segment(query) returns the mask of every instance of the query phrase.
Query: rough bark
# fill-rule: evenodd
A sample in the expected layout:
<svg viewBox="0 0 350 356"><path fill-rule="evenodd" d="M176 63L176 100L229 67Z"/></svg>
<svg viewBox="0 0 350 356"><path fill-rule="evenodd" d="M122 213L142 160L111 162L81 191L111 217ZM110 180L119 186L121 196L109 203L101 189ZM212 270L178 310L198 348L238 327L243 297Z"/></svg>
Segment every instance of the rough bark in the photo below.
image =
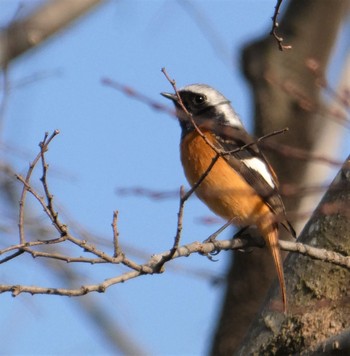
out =
<svg viewBox="0 0 350 356"><path fill-rule="evenodd" d="M322 344L328 347L329 353L332 349L340 351L344 354L350 352L349 343L341 342L344 338L341 333L350 326L350 296L348 287L350 282L350 270L317 260L313 260L298 254L290 254L287 258L285 265L286 280L288 292L289 312L287 316L275 311L272 302L268 300L261 315L255 322L243 346L236 354L241 355L290 354L311 353L322 348ZM316 210L304 229L299 239L303 243L331 250L350 256L350 156L336 177ZM272 293L272 300L280 297L276 288ZM333 337L334 343L330 344L326 339Z"/></svg>
<svg viewBox="0 0 350 356"><path fill-rule="evenodd" d="M255 114L255 132L257 137L274 130L289 127L289 133L275 137L274 142L304 149L311 153L322 130L327 128L328 118L321 115L320 87L316 85L315 74L305 65L308 59L313 58L318 63L320 75L324 73L343 17L346 12L348 1L336 0L332 2L332 12L328 0L312 0L306 1L292 0L280 21L278 33L284 37L285 44L292 45L292 50L280 52L275 41L270 35L249 45L243 51L242 63L244 72L251 85L254 96ZM212 355L223 355L230 354L237 349L264 300L275 275L271 257L268 251L259 250L250 254L234 253L227 277L228 284L211 351ZM290 157L281 156L276 150L267 152L282 184L287 183L297 187L303 184L307 166L313 162ZM287 211L297 212L301 196L285 200Z"/></svg>

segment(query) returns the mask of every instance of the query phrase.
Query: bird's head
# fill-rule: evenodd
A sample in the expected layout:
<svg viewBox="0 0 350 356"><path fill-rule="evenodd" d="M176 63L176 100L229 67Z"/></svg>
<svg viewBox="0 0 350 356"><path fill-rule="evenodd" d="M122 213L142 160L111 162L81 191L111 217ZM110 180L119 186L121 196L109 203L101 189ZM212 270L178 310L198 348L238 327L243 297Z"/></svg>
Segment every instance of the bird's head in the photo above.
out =
<svg viewBox="0 0 350 356"><path fill-rule="evenodd" d="M173 101L176 109L176 114L183 128L190 128L191 124L191 120L188 114L190 114L197 125L201 125L203 123L208 123L231 126L234 127L243 127L239 117L235 112L232 107L229 100L217 90L205 84L191 84L180 89L178 92L182 102L188 113L184 111L176 94L168 93L160 93L165 97Z"/></svg>

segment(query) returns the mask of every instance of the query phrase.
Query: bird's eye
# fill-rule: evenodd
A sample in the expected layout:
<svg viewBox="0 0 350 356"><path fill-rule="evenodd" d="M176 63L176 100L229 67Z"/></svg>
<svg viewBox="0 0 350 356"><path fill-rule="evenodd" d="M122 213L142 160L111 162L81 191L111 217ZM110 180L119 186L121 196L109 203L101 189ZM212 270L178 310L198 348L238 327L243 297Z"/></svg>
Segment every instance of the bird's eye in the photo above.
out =
<svg viewBox="0 0 350 356"><path fill-rule="evenodd" d="M193 102L196 106L197 105L203 104L206 100L206 96L204 95L196 95L195 97L194 95Z"/></svg>

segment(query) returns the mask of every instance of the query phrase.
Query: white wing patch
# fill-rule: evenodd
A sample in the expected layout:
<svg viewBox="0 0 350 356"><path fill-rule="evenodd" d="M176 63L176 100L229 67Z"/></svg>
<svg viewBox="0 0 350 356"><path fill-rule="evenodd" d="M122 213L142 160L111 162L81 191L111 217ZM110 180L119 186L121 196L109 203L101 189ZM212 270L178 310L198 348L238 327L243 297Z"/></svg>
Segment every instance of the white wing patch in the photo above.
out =
<svg viewBox="0 0 350 356"><path fill-rule="evenodd" d="M275 188L275 185L272 177L265 163L261 160L259 158L253 157L254 158L250 158L242 160L243 163L251 169L252 169L261 175L268 184L273 188Z"/></svg>

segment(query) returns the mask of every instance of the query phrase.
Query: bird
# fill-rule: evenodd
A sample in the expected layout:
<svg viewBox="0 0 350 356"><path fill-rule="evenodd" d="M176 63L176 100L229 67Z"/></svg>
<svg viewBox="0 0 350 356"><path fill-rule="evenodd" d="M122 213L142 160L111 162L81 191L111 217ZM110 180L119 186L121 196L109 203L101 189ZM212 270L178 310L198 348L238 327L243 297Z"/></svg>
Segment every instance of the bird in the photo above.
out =
<svg viewBox="0 0 350 356"><path fill-rule="evenodd" d="M256 227L271 251L278 277L282 299L284 313L287 313L287 303L286 290L282 259L278 242L280 223L295 237L295 232L291 224L287 219L286 212L279 190L278 180L276 174L254 139L245 129L239 116L234 110L229 100L222 94L211 86L204 84L190 84L173 93L164 92L160 94L174 103L177 117L181 128L180 156L185 175L189 183L192 187L200 183L196 188L195 193L214 213L238 227L243 229L252 226Z"/></svg>

